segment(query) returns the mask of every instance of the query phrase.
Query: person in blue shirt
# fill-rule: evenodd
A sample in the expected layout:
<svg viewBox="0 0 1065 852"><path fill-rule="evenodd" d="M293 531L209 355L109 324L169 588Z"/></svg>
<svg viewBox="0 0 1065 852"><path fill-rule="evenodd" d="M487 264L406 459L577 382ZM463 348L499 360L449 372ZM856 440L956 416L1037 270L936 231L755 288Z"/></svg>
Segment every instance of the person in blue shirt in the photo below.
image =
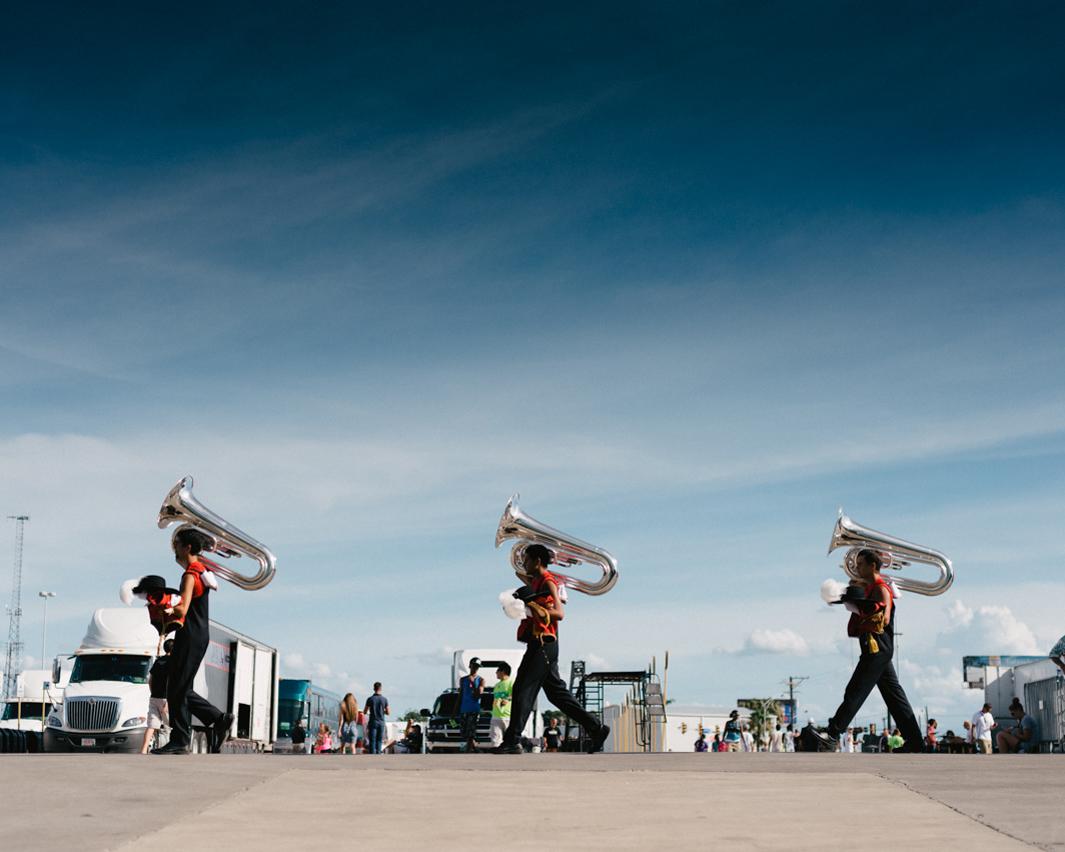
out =
<svg viewBox="0 0 1065 852"><path fill-rule="evenodd" d="M373 684L374 692L366 701L364 712L367 718L369 749L371 754L381 754L387 728L385 716L390 715L390 708L387 698L381 694L382 685L379 681Z"/></svg>
<svg viewBox="0 0 1065 852"><path fill-rule="evenodd" d="M477 673L480 667L480 660L474 656L469 663L469 674L463 677L460 683L461 696L460 703L460 713L463 736L467 739L463 750L467 752L474 752L476 748L476 739L477 725L481 711L481 696L483 689L483 679Z"/></svg>
<svg viewBox="0 0 1065 852"><path fill-rule="evenodd" d="M1036 753L1039 749L1039 737L1038 724L1034 718L1025 712L1023 705L1015 698L1008 711L1018 723L1008 731L1003 731L998 734L997 740L1000 753Z"/></svg>

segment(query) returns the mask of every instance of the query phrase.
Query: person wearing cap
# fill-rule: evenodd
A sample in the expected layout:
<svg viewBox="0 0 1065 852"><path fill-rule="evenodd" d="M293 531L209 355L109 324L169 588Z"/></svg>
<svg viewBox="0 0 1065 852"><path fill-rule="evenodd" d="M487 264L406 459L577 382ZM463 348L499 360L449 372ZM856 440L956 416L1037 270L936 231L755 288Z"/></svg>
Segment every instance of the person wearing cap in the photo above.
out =
<svg viewBox="0 0 1065 852"><path fill-rule="evenodd" d="M481 698L484 682L482 677L478 675L480 664L479 658L473 657L469 662L469 673L462 678L460 685L460 716L463 735L466 741L462 751L473 753L476 749L476 739L477 727L481 711Z"/></svg>
<svg viewBox="0 0 1065 852"><path fill-rule="evenodd" d="M178 590L168 587L164 577L157 575L145 575L132 588L132 594L147 601L149 619L161 637L180 628L182 622L175 618L172 613L173 608L180 600Z"/></svg>
<svg viewBox="0 0 1065 852"><path fill-rule="evenodd" d="M564 616L559 590L560 582L547 568L552 558L551 552L542 544L532 544L525 548L523 568L530 580L526 600L529 614L519 625L517 638L527 645L515 679L510 723L505 731L502 744L493 750L499 754L521 754L520 739L541 687L552 704L581 726L591 739L589 752L601 751L611 729L600 722L577 701L567 688L559 673L558 625Z"/></svg>
<svg viewBox="0 0 1065 852"><path fill-rule="evenodd" d="M203 533L191 527L177 530L172 540L175 561L184 569L180 585L181 600L166 613L184 625L177 631L169 666L167 699L171 728L170 742L164 748L153 750L153 754L186 754L190 752L192 730L191 715L195 716L209 727L209 749L213 754L220 751L234 720L233 714L221 711L193 690L193 682L210 643L208 599L213 577L199 556L211 540Z"/></svg>

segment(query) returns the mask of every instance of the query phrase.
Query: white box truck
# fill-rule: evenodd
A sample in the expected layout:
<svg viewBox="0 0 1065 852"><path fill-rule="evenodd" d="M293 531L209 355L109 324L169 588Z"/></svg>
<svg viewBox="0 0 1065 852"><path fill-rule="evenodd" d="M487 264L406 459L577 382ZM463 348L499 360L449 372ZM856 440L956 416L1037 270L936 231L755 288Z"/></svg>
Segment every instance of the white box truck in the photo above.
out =
<svg viewBox="0 0 1065 852"><path fill-rule="evenodd" d="M144 608L103 608L95 611L81 645L73 655L74 665L60 705L48 716L44 734L46 752L139 752L146 724L149 697L148 676L158 645L158 635ZM221 710L233 713L236 718L225 751L261 751L271 748L276 727L278 656L275 649L215 622L210 621L210 644L194 682L194 689ZM197 727L194 716L193 752L209 751L205 730Z"/></svg>

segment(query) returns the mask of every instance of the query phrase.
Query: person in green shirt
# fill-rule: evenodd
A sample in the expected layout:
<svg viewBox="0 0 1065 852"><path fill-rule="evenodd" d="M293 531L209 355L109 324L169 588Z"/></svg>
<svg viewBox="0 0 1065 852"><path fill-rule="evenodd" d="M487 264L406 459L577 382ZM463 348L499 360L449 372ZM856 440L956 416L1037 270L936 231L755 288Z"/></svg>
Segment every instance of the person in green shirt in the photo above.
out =
<svg viewBox="0 0 1065 852"><path fill-rule="evenodd" d="M514 683L510 678L511 668L509 664L501 661L496 671L497 681L493 689L493 700L490 737L493 747L502 745L503 735L510 723L511 715L512 696Z"/></svg>
<svg viewBox="0 0 1065 852"><path fill-rule="evenodd" d="M887 737L887 751L892 752L899 750L905 743L905 739L901 736L899 728L895 728L890 736Z"/></svg>

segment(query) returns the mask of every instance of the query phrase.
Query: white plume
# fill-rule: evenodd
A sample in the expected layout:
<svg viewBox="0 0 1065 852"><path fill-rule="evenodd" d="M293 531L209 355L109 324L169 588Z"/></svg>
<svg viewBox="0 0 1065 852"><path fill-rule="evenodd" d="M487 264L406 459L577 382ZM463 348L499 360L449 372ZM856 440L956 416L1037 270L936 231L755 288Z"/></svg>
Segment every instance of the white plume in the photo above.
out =
<svg viewBox="0 0 1065 852"><path fill-rule="evenodd" d="M842 596L847 588L847 584L841 581L830 578L824 581L821 586L820 591L821 596L824 601L829 604L837 602Z"/></svg>
<svg viewBox="0 0 1065 852"><path fill-rule="evenodd" d="M133 589L139 584L139 578L124 581L121 585L120 590L120 600L127 606L132 606L134 598Z"/></svg>
<svg viewBox="0 0 1065 852"><path fill-rule="evenodd" d="M526 606L524 602L514 597L513 594L516 589L511 589L500 593L499 600L505 614L510 618L514 620L520 620L526 616Z"/></svg>

